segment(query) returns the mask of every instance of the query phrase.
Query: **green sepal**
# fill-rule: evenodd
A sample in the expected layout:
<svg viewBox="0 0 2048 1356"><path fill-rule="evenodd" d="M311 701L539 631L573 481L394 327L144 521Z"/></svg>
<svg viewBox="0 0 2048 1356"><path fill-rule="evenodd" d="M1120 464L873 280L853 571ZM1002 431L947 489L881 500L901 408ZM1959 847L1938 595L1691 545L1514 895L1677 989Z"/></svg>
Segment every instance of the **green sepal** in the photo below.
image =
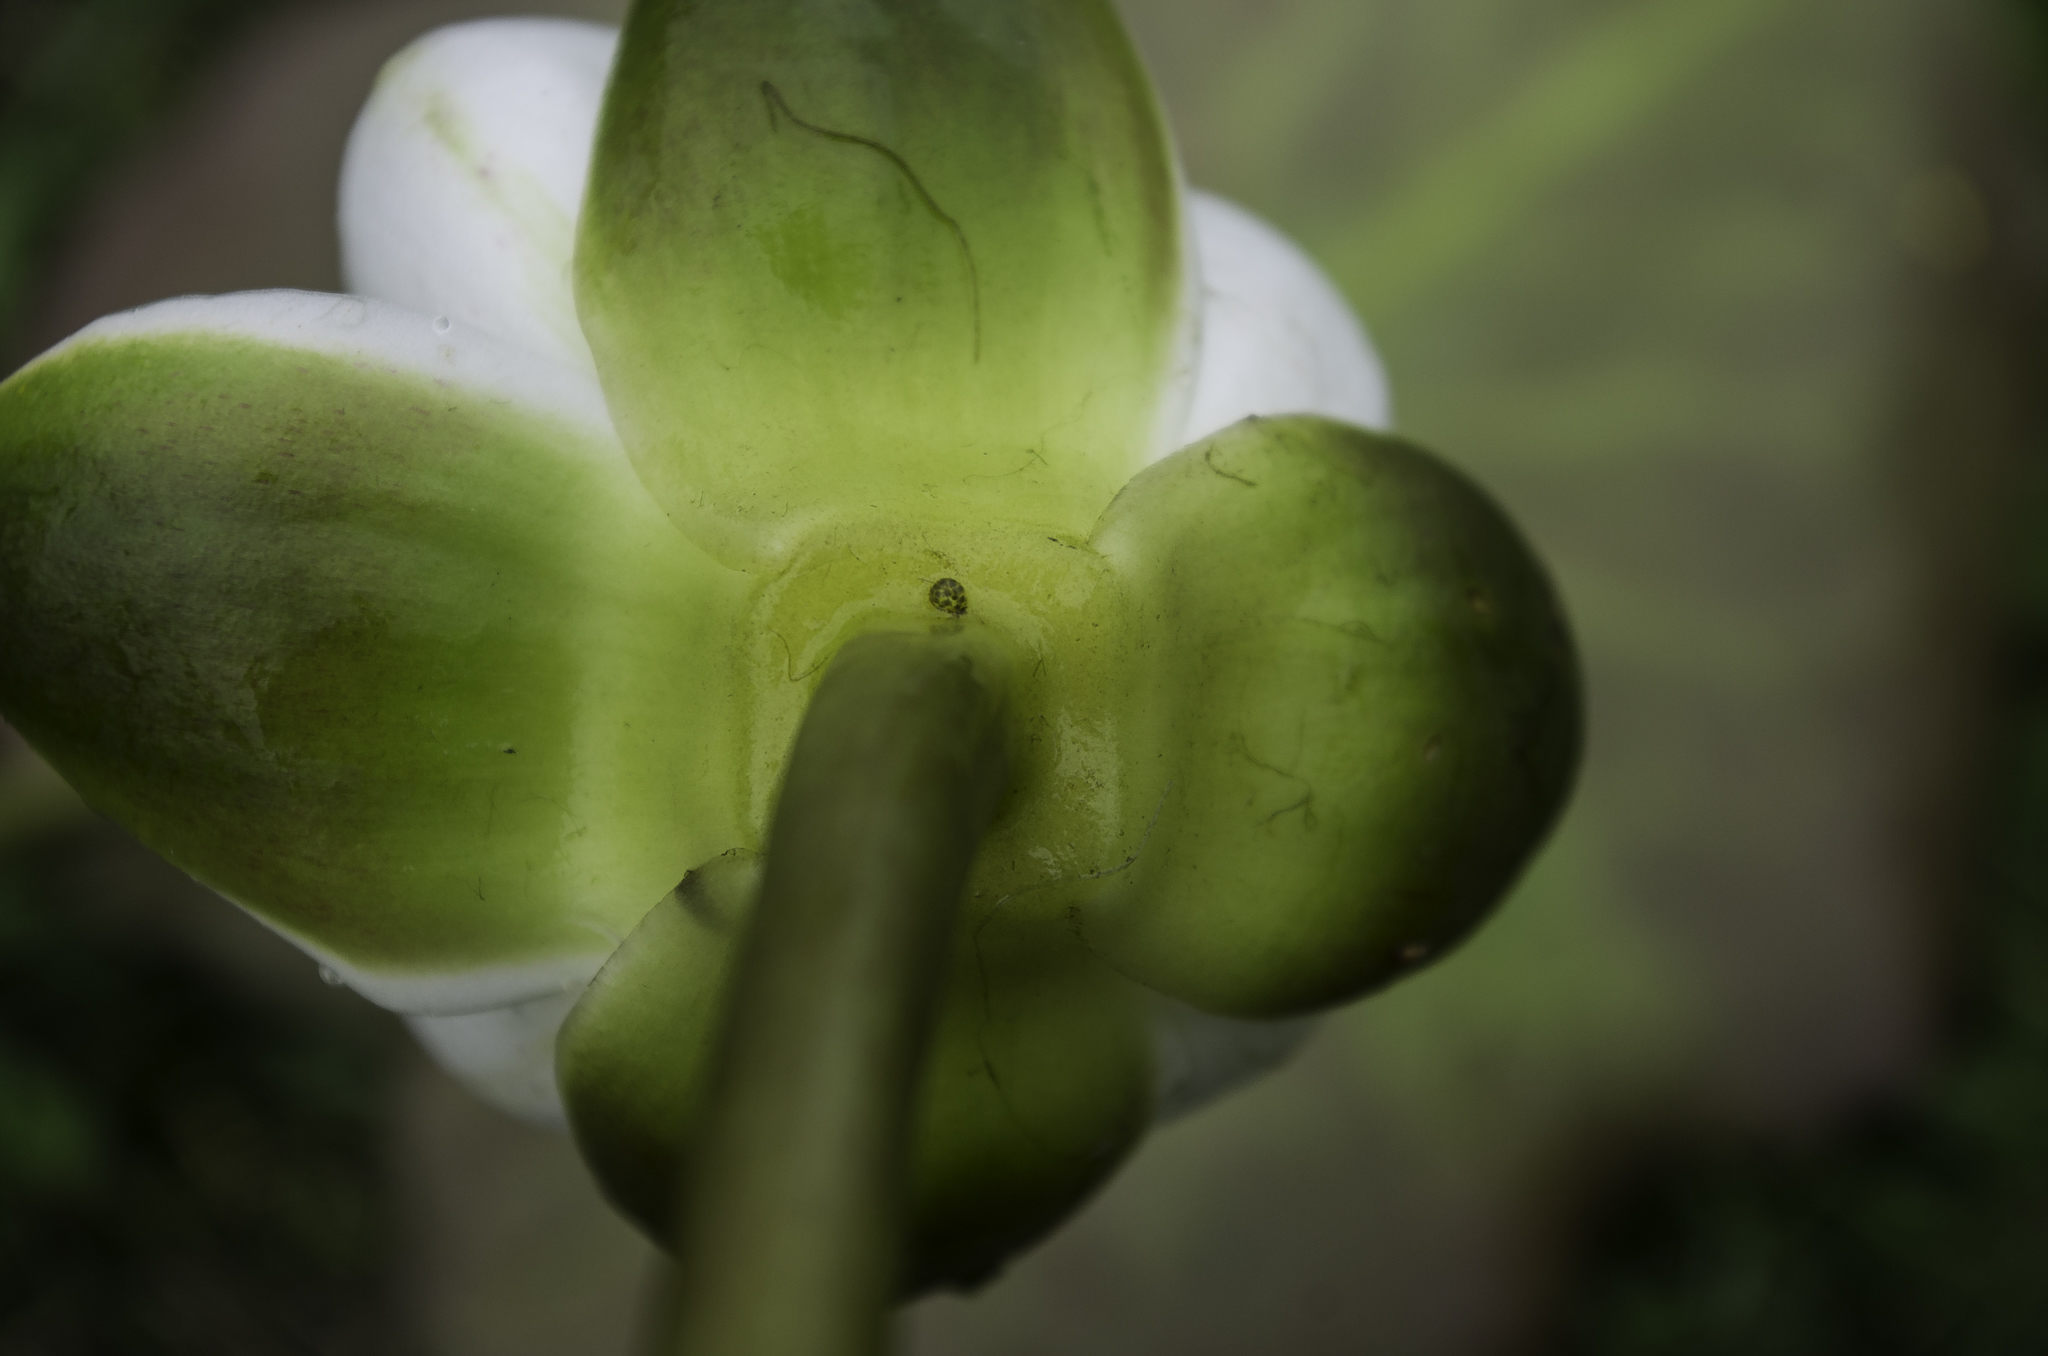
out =
<svg viewBox="0 0 2048 1356"><path fill-rule="evenodd" d="M1257 1017L1308 1011L1355 997L1442 953L1501 897L1561 808L1576 762L1581 728L1577 668L1562 612L1541 567L1507 519L1481 491L1438 459L1403 442L1316 417L1247 420L1146 470L1106 512L1094 544L1124 576L1134 608L1128 624L1139 671L1131 675L1123 761L1137 800L1158 796L1156 828L1127 873L1081 908L1086 939L1122 972L1207 1011Z"/></svg>
<svg viewBox="0 0 2048 1356"><path fill-rule="evenodd" d="M1123 1160L1152 1122L1155 1060L1144 993L1104 965L1063 927L1048 926L1040 916L992 910L961 931L944 1008L927 1059L913 1159L908 1287L978 1285L1076 1210Z"/></svg>
<svg viewBox="0 0 2048 1356"><path fill-rule="evenodd" d="M735 954L759 891L762 862L756 854L734 850L688 873L611 955L564 1022L557 1037L555 1068L564 1108L582 1157L614 1204L653 1238L667 1241L679 1202L681 1166L691 1129L703 1114L707 1075Z"/></svg>
<svg viewBox="0 0 2048 1356"><path fill-rule="evenodd" d="M578 308L623 439L656 497L708 548L731 559L763 557L826 517L871 509L960 523L1000 522L1081 533L1178 421L1172 394L1189 320L1177 173L1155 97L1108 0L641 0L629 16L601 121L575 259Z"/></svg>
<svg viewBox="0 0 2048 1356"><path fill-rule="evenodd" d="M331 298L273 295L174 304L96 329L11 378L0 398L0 706L86 798L179 866L259 914L380 999L407 1010L464 1010L584 976L676 878L701 839L734 840L729 739L735 680L722 663L736 610L731 578L687 545L647 498L598 413L589 420L520 397L522 357L496 382L466 380L482 340L428 331L430 320ZM396 334L418 352L386 362L376 349Z"/></svg>
<svg viewBox="0 0 2048 1356"><path fill-rule="evenodd" d="M905 1291L977 1282L1061 1221L1109 1175L1151 1120L1152 1059L1141 992L1112 973L1060 928L1039 917L977 911L962 925L920 1087L912 1151ZM728 968L759 888L760 858L735 851L691 873L614 954L567 1019L557 1042L557 1077L578 1147L613 1204L657 1241L668 1242L679 1207L684 1165L704 1109L707 1070L727 990Z"/></svg>

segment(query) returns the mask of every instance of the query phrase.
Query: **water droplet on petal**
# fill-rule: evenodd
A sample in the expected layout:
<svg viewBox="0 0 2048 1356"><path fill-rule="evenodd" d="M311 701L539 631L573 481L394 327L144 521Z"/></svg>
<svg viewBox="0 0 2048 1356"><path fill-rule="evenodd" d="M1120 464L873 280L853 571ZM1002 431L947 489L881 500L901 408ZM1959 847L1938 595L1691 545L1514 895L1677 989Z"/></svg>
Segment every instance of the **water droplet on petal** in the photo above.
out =
<svg viewBox="0 0 2048 1356"><path fill-rule="evenodd" d="M444 315L435 317L432 323L432 328L437 335L447 335L452 329L452 320Z"/></svg>
<svg viewBox="0 0 2048 1356"><path fill-rule="evenodd" d="M323 965L318 968L319 979L327 985L338 987L343 985L344 981L340 974L332 967Z"/></svg>

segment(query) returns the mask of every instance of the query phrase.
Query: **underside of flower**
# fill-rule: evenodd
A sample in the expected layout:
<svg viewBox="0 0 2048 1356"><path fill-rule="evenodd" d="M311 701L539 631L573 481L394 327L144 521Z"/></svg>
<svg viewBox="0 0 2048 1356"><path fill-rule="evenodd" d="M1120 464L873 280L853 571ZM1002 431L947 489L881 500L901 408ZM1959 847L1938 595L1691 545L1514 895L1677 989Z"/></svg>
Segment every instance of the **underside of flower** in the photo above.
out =
<svg viewBox="0 0 2048 1356"><path fill-rule="evenodd" d="M276 292L170 301L95 324L0 385L0 707L93 803L390 1009L486 1095L530 1117L567 1117L613 1198L661 1234L701 1108L704 1064L798 727L834 658L874 633L937 635L1001 681L1008 791L971 860L917 1111L912 1193L922 1254L971 1271L1047 1227L1105 1175L1146 1124L1285 1054L1306 1015L1403 975L1462 938L1511 881L1563 801L1579 738L1575 662L1543 571L1487 497L1444 463L1388 436L1385 382L1362 329L1314 264L1254 216L1183 186L1157 103L1107 0L642 0L621 33L558 20L493 20L432 33L390 62L351 139L340 194L348 297Z"/></svg>

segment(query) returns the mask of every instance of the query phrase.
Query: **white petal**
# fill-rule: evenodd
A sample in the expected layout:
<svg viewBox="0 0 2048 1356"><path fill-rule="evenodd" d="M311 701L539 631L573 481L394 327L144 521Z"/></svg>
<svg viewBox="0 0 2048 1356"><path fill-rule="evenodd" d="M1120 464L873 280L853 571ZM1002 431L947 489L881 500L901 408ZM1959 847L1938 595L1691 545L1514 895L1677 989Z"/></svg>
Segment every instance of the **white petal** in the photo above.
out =
<svg viewBox="0 0 2048 1356"><path fill-rule="evenodd" d="M501 19L444 27L416 41L387 64L350 137L341 179L340 220L344 276L350 290L463 323L582 368L593 366L575 312L569 269L600 103L619 36L613 28L558 19Z"/></svg>
<svg viewBox="0 0 2048 1356"><path fill-rule="evenodd" d="M1384 371L1360 322L1336 286L1302 250L1280 232L1243 209L1210 194L1190 192L1188 214L1199 255L1203 290L1201 343L1194 397L1180 444L1194 442L1251 415L1319 414L1377 430L1390 425L1389 395Z"/></svg>
<svg viewBox="0 0 2048 1356"><path fill-rule="evenodd" d="M567 1124L555 1078L554 1059L556 1034L580 995L580 990L488 1011L449 1017L407 1017L407 1023L420 1043L441 1066L485 1101L523 1120L560 1128Z"/></svg>
<svg viewBox="0 0 2048 1356"><path fill-rule="evenodd" d="M1242 1020L1208 1014L1155 993L1151 1001L1151 1022L1155 1059L1154 1092L1155 1118L1162 1123L1179 1117L1286 1062L1316 1026L1314 1017L1273 1020Z"/></svg>

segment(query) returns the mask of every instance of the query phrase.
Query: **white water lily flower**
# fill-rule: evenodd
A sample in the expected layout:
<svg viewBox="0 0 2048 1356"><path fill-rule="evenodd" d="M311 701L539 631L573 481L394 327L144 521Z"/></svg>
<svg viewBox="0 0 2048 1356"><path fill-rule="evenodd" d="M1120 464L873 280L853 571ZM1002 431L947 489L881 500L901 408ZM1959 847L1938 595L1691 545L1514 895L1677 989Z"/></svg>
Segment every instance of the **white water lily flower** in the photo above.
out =
<svg viewBox="0 0 2048 1356"><path fill-rule="evenodd" d="M341 174L340 215L345 281L351 291L455 322L586 373L593 367L575 317L570 258L604 86L620 36L614 27L557 19L495 19L450 26L424 36L388 64L355 127ZM1250 415L1319 414L1377 430L1389 426L1387 386L1381 363L1347 301L1315 263L1285 236L1240 206L1190 190L1195 339L1188 413L1157 455L1199 440ZM561 1117L552 1063L555 1033L581 988L546 982L512 1001L475 1011L449 1012L435 997L396 997L423 1043L482 1096L515 1114L547 1121ZM1235 1023L1161 1000L1160 1101L1167 1113L1184 1110L1291 1049L1304 1028L1300 1022ZM591 972L603 957L579 958Z"/></svg>
<svg viewBox="0 0 2048 1356"><path fill-rule="evenodd" d="M1381 367L1342 296L1297 247L1243 210L1184 188L1156 100L1108 0L637 0L624 32L557 20L496 20L433 32L389 63L349 142L339 209L349 296L268 292L170 301L96 323L0 385L0 707L92 804L305 949L332 976L401 1015L446 1067L509 1112L568 1125L611 1199L662 1238L702 1103L706 1055L790 746L819 672L864 632L940 632L984 648L1000 673L1010 791L974 856L914 1115L911 1276L919 1282L976 1275L1058 1221L1154 1122L1285 1056L1308 1014L1373 990L1444 952L1497 901L1562 803L1577 749L1576 669L1556 598L1511 523L1456 471L1390 437Z"/></svg>

